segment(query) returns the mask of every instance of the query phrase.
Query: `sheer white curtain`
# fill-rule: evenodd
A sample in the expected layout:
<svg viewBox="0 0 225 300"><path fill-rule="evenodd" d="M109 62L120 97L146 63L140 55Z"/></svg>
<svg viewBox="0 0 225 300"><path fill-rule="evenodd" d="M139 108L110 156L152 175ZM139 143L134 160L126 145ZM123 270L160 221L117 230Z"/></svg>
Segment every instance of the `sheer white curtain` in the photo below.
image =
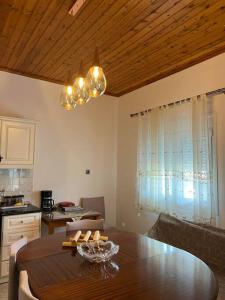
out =
<svg viewBox="0 0 225 300"><path fill-rule="evenodd" d="M215 221L218 214L217 189L216 173L217 175L215 143L213 136L214 119L211 109L211 99L205 95L198 97L194 97L189 101L154 109L143 116L139 116L138 135L137 168L137 204L139 209L147 209L157 212L165 212L195 221L211 222Z"/></svg>

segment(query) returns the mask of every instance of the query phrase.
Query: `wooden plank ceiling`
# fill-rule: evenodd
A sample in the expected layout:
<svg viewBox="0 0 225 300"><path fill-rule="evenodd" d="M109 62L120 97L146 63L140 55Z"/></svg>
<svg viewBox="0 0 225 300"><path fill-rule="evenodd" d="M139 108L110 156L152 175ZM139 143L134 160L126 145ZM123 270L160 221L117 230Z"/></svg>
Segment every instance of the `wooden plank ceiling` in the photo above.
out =
<svg viewBox="0 0 225 300"><path fill-rule="evenodd" d="M74 18L67 13L75 1L71 0L1 0L0 5L0 69L15 73L63 84L69 71L73 70L75 75L81 59L83 59L86 71L90 67L93 59L94 48L98 46L102 65L105 71L108 83L107 93L112 95L119 96L221 53L225 51L225 0L219 0L87 0L82 8Z"/></svg>

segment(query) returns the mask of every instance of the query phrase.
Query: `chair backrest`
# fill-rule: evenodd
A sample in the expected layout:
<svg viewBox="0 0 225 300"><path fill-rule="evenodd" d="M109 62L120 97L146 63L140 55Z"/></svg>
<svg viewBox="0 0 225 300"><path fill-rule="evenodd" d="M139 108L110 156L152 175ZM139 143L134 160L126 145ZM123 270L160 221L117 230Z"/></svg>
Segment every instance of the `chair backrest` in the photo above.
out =
<svg viewBox="0 0 225 300"><path fill-rule="evenodd" d="M66 229L67 231L82 230L90 229L95 230L103 230L104 226L104 219L91 220L89 219L82 219L84 220L79 220L72 222L67 222L66 225Z"/></svg>
<svg viewBox="0 0 225 300"><path fill-rule="evenodd" d="M27 244L27 239L25 238L23 238L19 240L11 245L10 251L9 266L9 271L8 290L8 300L14 300L18 299L18 291L19 277L15 267L16 266L16 262L17 254L20 249Z"/></svg>
<svg viewBox="0 0 225 300"><path fill-rule="evenodd" d="M26 270L20 272L19 281L19 300L38 300L37 298L32 295L29 285L28 280L28 275Z"/></svg>
<svg viewBox="0 0 225 300"><path fill-rule="evenodd" d="M82 198L80 199L81 205L84 208L88 210L94 210L100 213L102 218L105 219L105 210L104 197L102 196L100 197L86 198Z"/></svg>

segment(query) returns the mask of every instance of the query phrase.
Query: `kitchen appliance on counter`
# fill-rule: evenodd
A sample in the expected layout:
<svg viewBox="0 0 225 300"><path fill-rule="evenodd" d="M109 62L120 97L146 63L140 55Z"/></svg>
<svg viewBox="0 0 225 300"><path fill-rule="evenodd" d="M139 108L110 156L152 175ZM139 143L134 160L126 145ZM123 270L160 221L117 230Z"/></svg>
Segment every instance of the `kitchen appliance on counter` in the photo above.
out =
<svg viewBox="0 0 225 300"><path fill-rule="evenodd" d="M41 191L41 207L42 211L47 212L51 212L53 210L54 204L54 200L52 198L52 191L50 190L45 190Z"/></svg>
<svg viewBox="0 0 225 300"><path fill-rule="evenodd" d="M24 205L24 195L13 195L9 196L3 196L1 197L0 206L0 210L11 209L19 208L23 207L27 207L27 205Z"/></svg>

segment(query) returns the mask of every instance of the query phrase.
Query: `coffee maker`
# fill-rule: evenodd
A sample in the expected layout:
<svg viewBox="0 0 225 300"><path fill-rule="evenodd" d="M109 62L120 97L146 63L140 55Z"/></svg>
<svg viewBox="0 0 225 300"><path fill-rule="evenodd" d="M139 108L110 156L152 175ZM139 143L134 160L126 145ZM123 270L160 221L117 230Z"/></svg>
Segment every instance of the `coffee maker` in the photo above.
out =
<svg viewBox="0 0 225 300"><path fill-rule="evenodd" d="M53 210L54 204L54 200L52 198L52 191L50 190L45 190L41 191L41 207L42 211L47 212L51 212Z"/></svg>

